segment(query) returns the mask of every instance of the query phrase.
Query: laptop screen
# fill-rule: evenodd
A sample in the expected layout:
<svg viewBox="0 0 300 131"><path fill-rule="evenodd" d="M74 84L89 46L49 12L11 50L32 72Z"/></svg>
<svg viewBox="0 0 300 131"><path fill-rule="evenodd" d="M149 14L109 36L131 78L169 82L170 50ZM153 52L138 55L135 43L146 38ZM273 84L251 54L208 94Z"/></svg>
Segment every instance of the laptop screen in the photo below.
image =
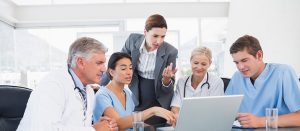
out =
<svg viewBox="0 0 300 131"><path fill-rule="evenodd" d="M243 95L230 95L228 96L218 96L200 97L184 98L182 107L181 108L179 113L179 117L177 120L177 124L175 128L175 131L197 131L201 130L208 131L221 131L231 130L232 126L233 123L239 108L241 102L243 97ZM171 130L169 126L169 128L165 130Z"/></svg>

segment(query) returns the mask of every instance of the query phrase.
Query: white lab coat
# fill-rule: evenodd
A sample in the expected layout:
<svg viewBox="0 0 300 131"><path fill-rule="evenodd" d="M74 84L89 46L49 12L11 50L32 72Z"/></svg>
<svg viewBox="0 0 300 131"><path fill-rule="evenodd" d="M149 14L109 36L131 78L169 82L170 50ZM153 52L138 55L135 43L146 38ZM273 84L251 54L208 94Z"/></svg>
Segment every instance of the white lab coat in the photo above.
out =
<svg viewBox="0 0 300 131"><path fill-rule="evenodd" d="M71 77L67 69L63 70L57 71L50 73L44 78L39 84L37 88L33 91L28 101L24 116L20 123L17 131L92 131L96 130L92 126L92 112L94 101L94 94L93 89L87 86L87 106L86 119L84 122L83 108L83 104L80 96L78 91L73 89L75 86Z"/></svg>
<svg viewBox="0 0 300 131"><path fill-rule="evenodd" d="M171 103L171 107L173 106L177 107L181 107L183 99L184 99L184 89L186 92L185 97L196 97L215 96L220 96L224 95L224 84L221 78L211 73L208 73L209 75L208 81L207 78L207 74L204 77L204 78L199 84L196 89L193 88L191 84L191 76L186 76L179 78L179 79L177 83L173 98ZM207 84L201 88L201 87L206 81L210 84L210 87L209 90Z"/></svg>

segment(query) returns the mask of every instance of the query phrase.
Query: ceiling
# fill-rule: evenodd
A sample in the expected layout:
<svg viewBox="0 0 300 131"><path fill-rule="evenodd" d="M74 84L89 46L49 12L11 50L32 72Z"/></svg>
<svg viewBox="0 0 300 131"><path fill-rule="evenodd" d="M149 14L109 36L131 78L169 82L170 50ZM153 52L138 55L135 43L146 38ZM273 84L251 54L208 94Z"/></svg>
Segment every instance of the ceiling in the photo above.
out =
<svg viewBox="0 0 300 131"><path fill-rule="evenodd" d="M21 6L32 5L52 5L69 4L87 4L104 3L148 3L152 2L151 3L155 2L159 3L174 2L228 2L231 0L9 0L11 1L17 5Z"/></svg>

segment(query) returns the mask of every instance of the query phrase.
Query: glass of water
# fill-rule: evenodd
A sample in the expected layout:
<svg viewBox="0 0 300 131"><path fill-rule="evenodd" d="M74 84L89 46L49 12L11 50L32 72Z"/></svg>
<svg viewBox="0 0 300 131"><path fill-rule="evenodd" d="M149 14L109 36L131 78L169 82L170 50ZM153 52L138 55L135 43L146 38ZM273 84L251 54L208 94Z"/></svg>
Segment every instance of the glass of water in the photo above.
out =
<svg viewBox="0 0 300 131"><path fill-rule="evenodd" d="M133 131L144 131L144 123L142 118L143 116L142 117L142 112L140 111L137 111L133 112Z"/></svg>
<svg viewBox="0 0 300 131"><path fill-rule="evenodd" d="M278 109L276 108L266 108L266 131L277 131L278 125Z"/></svg>

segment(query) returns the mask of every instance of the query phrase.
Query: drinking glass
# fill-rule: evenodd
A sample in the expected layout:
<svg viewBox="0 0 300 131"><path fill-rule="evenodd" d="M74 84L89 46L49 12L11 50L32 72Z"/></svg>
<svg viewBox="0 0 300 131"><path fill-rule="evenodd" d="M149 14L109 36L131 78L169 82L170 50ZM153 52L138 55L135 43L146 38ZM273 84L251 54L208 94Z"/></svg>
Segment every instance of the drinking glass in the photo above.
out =
<svg viewBox="0 0 300 131"><path fill-rule="evenodd" d="M133 112L133 131L144 131L144 123L142 117L142 112L140 111L137 111Z"/></svg>
<svg viewBox="0 0 300 131"><path fill-rule="evenodd" d="M266 131L277 131L278 127L278 109L276 108L266 108Z"/></svg>

